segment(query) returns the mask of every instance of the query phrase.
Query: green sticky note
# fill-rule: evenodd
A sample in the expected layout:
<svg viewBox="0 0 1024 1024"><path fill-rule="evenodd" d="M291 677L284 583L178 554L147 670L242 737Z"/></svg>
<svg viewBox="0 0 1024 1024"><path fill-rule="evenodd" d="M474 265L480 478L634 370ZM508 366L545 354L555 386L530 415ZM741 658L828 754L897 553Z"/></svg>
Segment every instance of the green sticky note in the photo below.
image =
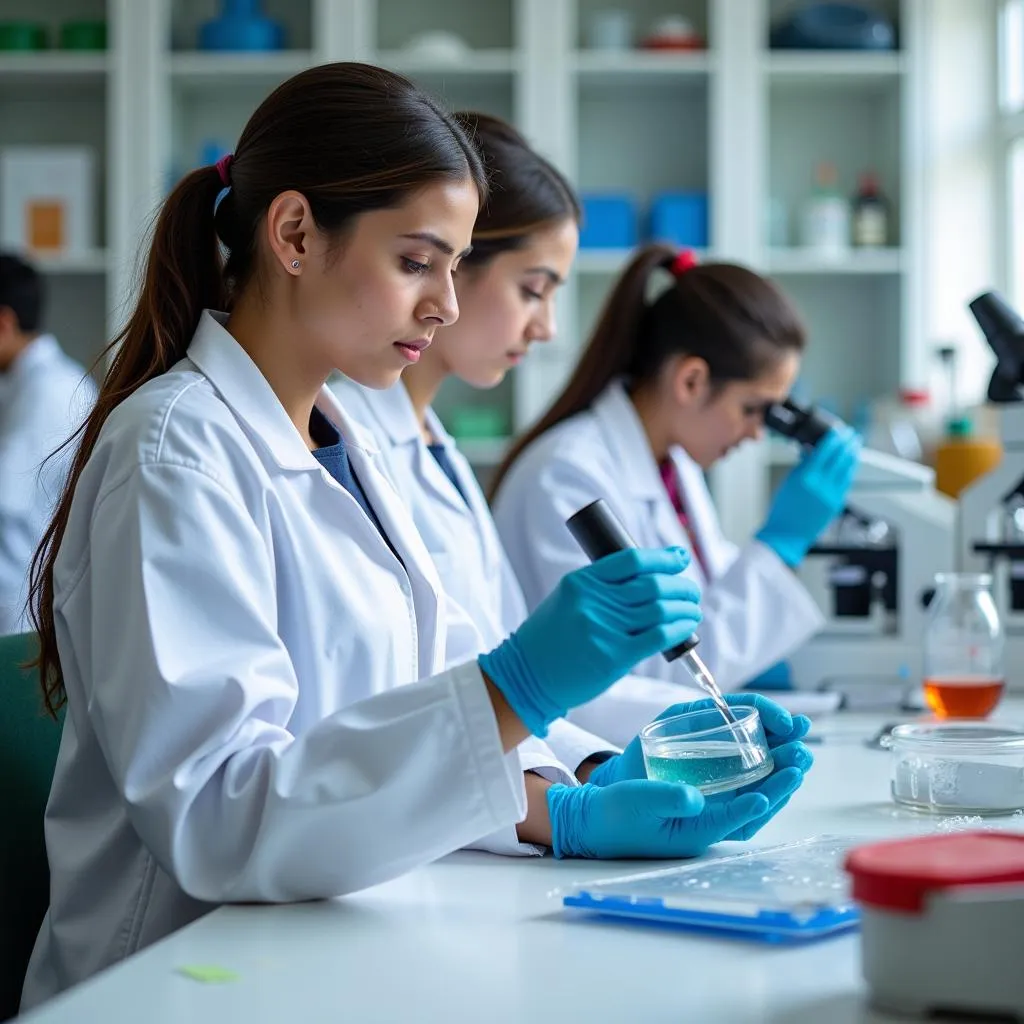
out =
<svg viewBox="0 0 1024 1024"><path fill-rule="evenodd" d="M211 984L217 984L237 981L239 977L237 973L228 969L214 965L188 965L177 968L177 973L196 981Z"/></svg>

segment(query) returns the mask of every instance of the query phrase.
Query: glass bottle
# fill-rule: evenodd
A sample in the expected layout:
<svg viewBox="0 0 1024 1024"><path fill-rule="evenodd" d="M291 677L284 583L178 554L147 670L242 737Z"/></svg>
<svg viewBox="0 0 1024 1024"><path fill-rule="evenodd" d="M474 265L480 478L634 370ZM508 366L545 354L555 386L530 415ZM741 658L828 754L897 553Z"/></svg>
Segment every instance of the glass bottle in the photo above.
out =
<svg viewBox="0 0 1024 1024"><path fill-rule="evenodd" d="M1005 685L1002 665L1003 633L991 591L991 576L987 574L941 573L935 576L936 590L930 606L924 641L924 693L929 706L940 718L982 718L989 714L999 701Z"/></svg>

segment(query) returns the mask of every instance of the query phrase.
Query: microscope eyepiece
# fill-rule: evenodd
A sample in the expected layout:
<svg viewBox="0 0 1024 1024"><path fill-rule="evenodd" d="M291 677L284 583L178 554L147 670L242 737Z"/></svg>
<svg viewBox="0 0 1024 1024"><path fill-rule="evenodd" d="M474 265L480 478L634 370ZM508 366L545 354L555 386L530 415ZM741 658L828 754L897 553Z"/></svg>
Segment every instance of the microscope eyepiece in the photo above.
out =
<svg viewBox="0 0 1024 1024"><path fill-rule="evenodd" d="M813 406L804 406L787 397L783 402L770 405L765 413L765 425L774 432L794 440L807 447L814 447L832 428L836 422L832 416Z"/></svg>

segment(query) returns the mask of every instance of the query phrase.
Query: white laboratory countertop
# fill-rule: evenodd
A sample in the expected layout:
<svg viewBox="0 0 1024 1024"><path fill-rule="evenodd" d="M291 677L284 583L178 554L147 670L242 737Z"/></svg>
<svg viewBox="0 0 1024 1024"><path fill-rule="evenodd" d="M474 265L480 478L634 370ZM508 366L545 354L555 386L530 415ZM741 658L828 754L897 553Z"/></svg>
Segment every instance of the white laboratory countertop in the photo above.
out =
<svg viewBox="0 0 1024 1024"><path fill-rule="evenodd" d="M513 1024L626 1022L689 1024L867 1024L894 1019L867 1010L859 974L858 935L847 935L800 948L777 948L702 937L663 928L569 916L550 892L568 883L628 872L637 863L505 858L462 852L399 879L346 899L296 905L222 908L24 1018L28 1024L81 1022L169 1024L395 1022L423 1024ZM900 715L823 717L819 726L825 742L815 747L816 765L791 803L754 841L764 846L825 833L871 839L938 831L940 819L898 809L889 796L890 755L862 743L883 723ZM237 973L237 980L219 984L200 983L175 973L185 965L214 965ZM995 717L1024 723L1024 700L1003 705ZM999 827L1024 829L1024 818L993 819ZM752 845L726 843L716 851L731 854Z"/></svg>

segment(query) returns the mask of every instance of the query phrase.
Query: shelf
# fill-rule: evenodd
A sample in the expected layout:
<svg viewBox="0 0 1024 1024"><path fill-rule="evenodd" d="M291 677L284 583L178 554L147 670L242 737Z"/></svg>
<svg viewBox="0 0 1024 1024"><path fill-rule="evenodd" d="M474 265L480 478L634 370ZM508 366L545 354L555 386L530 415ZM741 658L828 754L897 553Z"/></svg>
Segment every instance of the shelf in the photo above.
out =
<svg viewBox="0 0 1024 1024"><path fill-rule="evenodd" d="M94 250L86 252L66 255L47 255L29 254L28 258L41 272L51 275L96 275L105 274L109 268L109 256L107 250Z"/></svg>
<svg viewBox="0 0 1024 1024"><path fill-rule="evenodd" d="M652 51L578 51L573 55L571 65L581 85L597 84L636 85L691 81L695 84L702 83L714 67L713 58L706 52L679 52L671 53Z"/></svg>
<svg viewBox="0 0 1024 1024"><path fill-rule="evenodd" d="M579 274L594 275L616 275L621 272L632 256L634 249L617 249L581 248L578 253L575 263L575 269ZM710 258L707 250L692 250L700 263Z"/></svg>
<svg viewBox="0 0 1024 1024"><path fill-rule="evenodd" d="M763 65L773 86L817 86L858 87L862 89L874 89L883 88L898 80L905 70L905 62L900 52L813 52L776 52L765 55Z"/></svg>
<svg viewBox="0 0 1024 1024"><path fill-rule="evenodd" d="M812 250L796 248L769 250L767 261L768 272L774 274L813 275L892 275L902 273L904 269L903 251L898 248L851 250L838 258L822 255Z"/></svg>
<svg viewBox="0 0 1024 1024"><path fill-rule="evenodd" d="M496 437L492 438L467 438L456 441L459 450L470 464L474 466L485 467L497 466L503 459L513 438L507 437Z"/></svg>
<svg viewBox="0 0 1024 1024"><path fill-rule="evenodd" d="M481 49L468 51L456 58L438 58L403 50L381 50L374 56L374 63L409 76L424 76L463 79L509 75L518 69L519 62L513 51L505 49Z"/></svg>
<svg viewBox="0 0 1024 1024"><path fill-rule="evenodd" d="M197 90L214 89L229 85L269 87L315 64L312 52L303 50L287 50L276 52L177 52L170 55L169 62L171 75L176 85Z"/></svg>
<svg viewBox="0 0 1024 1024"><path fill-rule="evenodd" d="M7 52L0 55L0 86L7 84L76 86L101 83L106 77L109 67L109 58L106 52L84 53L57 51L17 53Z"/></svg>

